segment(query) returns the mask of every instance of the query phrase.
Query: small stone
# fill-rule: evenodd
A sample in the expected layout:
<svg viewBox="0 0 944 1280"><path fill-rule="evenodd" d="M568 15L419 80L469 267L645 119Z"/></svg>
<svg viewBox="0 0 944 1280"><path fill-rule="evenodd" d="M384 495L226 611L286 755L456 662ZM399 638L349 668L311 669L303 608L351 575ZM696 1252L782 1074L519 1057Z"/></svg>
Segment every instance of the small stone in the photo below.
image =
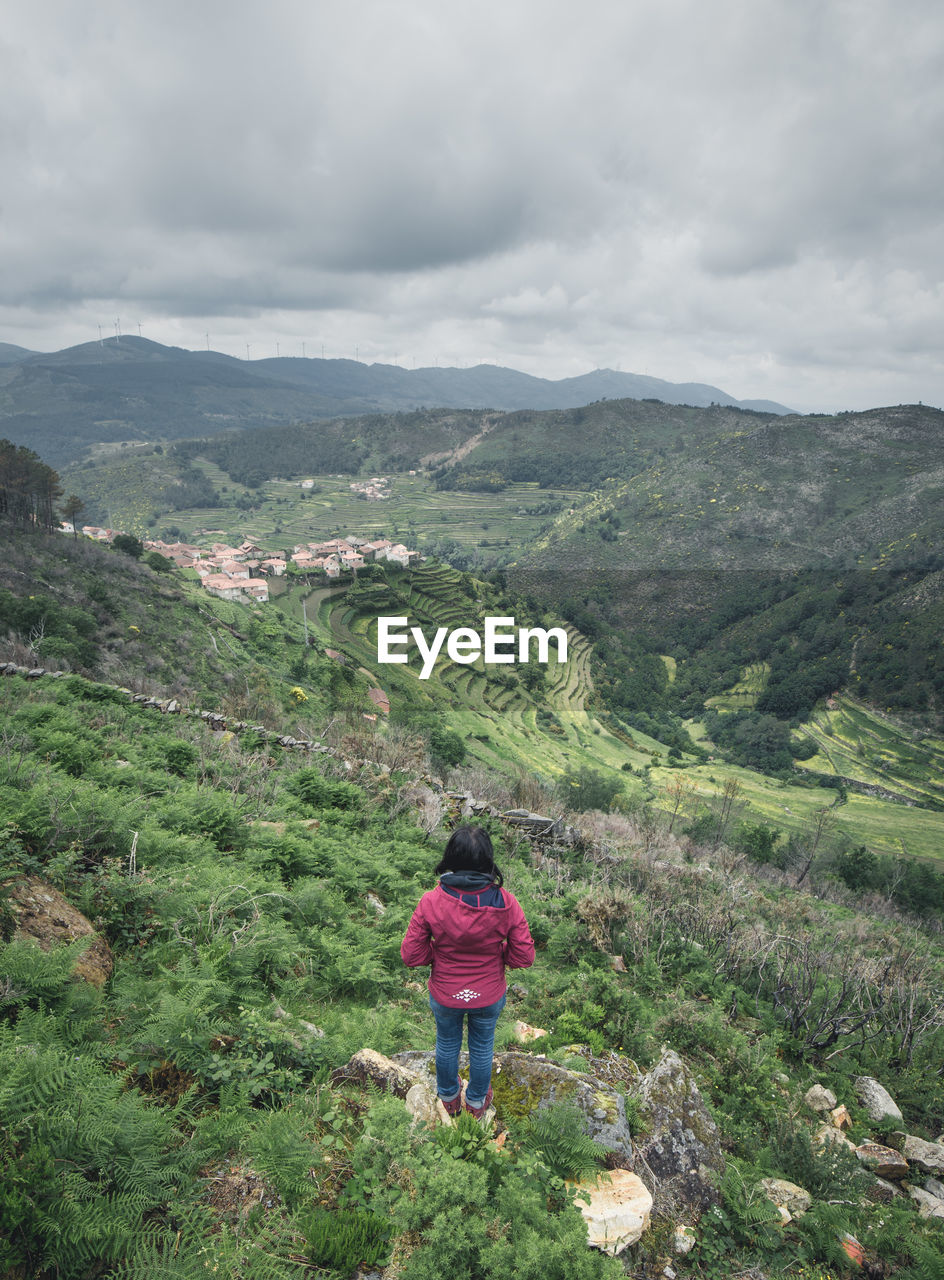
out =
<svg viewBox="0 0 944 1280"><path fill-rule="evenodd" d="M805 1103L813 1110L819 1112L831 1111L837 1104L837 1098L833 1092L821 1085L817 1084L808 1089L804 1097Z"/></svg>
<svg viewBox="0 0 944 1280"><path fill-rule="evenodd" d="M841 1104L830 1111L831 1124L838 1129L847 1129L851 1127L851 1118L845 1105Z"/></svg>
<svg viewBox="0 0 944 1280"><path fill-rule="evenodd" d="M404 1099L406 1108L415 1122L422 1123L434 1128L441 1121L440 1113L450 1119L430 1084L425 1080L419 1080L408 1089Z"/></svg>
<svg viewBox="0 0 944 1280"><path fill-rule="evenodd" d="M934 1177L927 1177L924 1182L924 1186L926 1190L940 1199L944 1200L944 1182Z"/></svg>
<svg viewBox="0 0 944 1280"><path fill-rule="evenodd" d="M528 1042L548 1035L549 1034L546 1030L532 1026L518 1019L514 1024L513 1028L516 1038L522 1042Z"/></svg>
<svg viewBox="0 0 944 1280"><path fill-rule="evenodd" d="M693 1226L685 1224L680 1224L675 1227L673 1238L673 1253L677 1255L684 1255L690 1252L696 1242L696 1232Z"/></svg>

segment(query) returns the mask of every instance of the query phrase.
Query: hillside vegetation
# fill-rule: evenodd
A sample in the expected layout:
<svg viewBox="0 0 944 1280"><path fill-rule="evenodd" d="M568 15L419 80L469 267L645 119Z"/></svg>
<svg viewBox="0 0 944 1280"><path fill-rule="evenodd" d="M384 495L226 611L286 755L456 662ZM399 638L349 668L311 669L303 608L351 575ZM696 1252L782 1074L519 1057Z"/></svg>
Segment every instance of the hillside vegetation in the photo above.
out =
<svg viewBox="0 0 944 1280"><path fill-rule="evenodd" d="M545 562L560 572L648 572L654 570L784 570L828 565L845 569L893 561L912 547L921 553L940 544L940 499L944 488L940 446L944 425L943 412L917 405L827 416L731 420L732 410L702 410L706 420L718 416L718 429L698 445L683 439L664 461L602 491L591 506L573 516L564 514L524 563L536 567Z"/></svg>
<svg viewBox="0 0 944 1280"><path fill-rule="evenodd" d="M305 649L302 625L268 609L245 607L213 597L174 573L156 571L147 564L112 548L55 534L12 534L0 529L0 630L5 660L92 676L140 692L205 705L267 725L306 722L340 708L367 705L365 680L314 648ZM304 702L291 693L301 680L306 688Z"/></svg>
<svg viewBox="0 0 944 1280"><path fill-rule="evenodd" d="M157 716L104 686L72 676L59 681L1 678L3 864L0 927L0 1262L10 1276L79 1280L89 1275L180 1280L212 1272L244 1278L349 1275L367 1257L407 1280L446 1274L464 1280L490 1273L562 1280L657 1274L672 1227L663 1222L619 1263L586 1251L584 1227L559 1176L563 1148L546 1126L536 1148L513 1107L502 1117L513 1133L498 1154L468 1132L410 1130L402 1105L328 1080L362 1046L385 1052L432 1046L433 1026L422 986L407 983L397 950L413 905L431 880L446 831L410 817L410 773L311 764L292 752L260 750L257 737L213 734L199 721ZM568 848L534 851L490 820L507 883L525 907L540 953L512 997L513 1014L549 1032L538 1048L571 1067L602 1057L614 1073L652 1066L666 1042L687 1059L720 1130L727 1163L719 1210L700 1219L695 1251L673 1262L679 1275L727 1275L757 1265L769 1276L851 1274L841 1234L854 1233L880 1275L924 1280L944 1263L941 1223L922 1221L909 1203L890 1204L853 1158L815 1149L801 1095L814 1080L831 1086L851 1109L854 1138L875 1133L855 1099L853 1076L876 1073L896 1095L908 1132L933 1139L944 1127L942 961L939 939L724 868L724 855L676 843L663 821L639 817ZM98 985L70 976L85 942L44 952L13 934L23 886L53 885L96 926L109 948ZM816 1207L783 1231L753 1210L758 1178L786 1176L813 1191Z"/></svg>

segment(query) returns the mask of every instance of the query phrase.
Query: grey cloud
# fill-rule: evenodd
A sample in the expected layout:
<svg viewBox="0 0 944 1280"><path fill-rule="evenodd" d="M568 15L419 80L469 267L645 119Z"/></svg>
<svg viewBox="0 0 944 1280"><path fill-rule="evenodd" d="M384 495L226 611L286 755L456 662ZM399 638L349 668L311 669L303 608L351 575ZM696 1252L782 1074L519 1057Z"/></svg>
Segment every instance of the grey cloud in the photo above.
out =
<svg viewBox="0 0 944 1280"><path fill-rule="evenodd" d="M102 311L133 310L151 320L151 336L177 340L192 320L233 336L241 319L282 336L330 332L338 344L372 351L452 349L556 377L615 362L667 378L712 381L739 395L850 404L861 388L895 397L944 401L944 373L932 339L941 327L944 19L931 3L741 0L651 0L617 9L603 0L483 3L463 10L425 0L299 3L130 6L107 0L91 7L52 2L11 15L0 38L0 161L8 178L0 206L1 339L53 347Z"/></svg>

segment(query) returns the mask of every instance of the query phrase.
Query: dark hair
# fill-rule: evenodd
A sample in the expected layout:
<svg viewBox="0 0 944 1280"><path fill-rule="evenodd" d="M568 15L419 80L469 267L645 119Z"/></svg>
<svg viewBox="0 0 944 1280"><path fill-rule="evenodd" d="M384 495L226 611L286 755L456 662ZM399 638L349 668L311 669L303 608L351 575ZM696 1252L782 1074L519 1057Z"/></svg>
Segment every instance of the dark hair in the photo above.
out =
<svg viewBox="0 0 944 1280"><path fill-rule="evenodd" d="M465 825L457 828L448 841L442 859L435 869L435 874L439 875L450 872L473 871L492 875L498 887L503 884L502 873L495 863L490 835L483 828Z"/></svg>

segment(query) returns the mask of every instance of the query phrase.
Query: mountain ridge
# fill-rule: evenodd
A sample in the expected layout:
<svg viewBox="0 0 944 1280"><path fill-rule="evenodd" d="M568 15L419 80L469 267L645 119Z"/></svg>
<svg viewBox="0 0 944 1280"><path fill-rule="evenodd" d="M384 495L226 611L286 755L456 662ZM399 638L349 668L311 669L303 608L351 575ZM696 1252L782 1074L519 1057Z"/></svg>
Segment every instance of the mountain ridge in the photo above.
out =
<svg viewBox="0 0 944 1280"><path fill-rule="evenodd" d="M364 364L354 360L284 357L245 361L216 352L171 347L137 336L124 336L42 354L5 346L0 353L0 431L15 443L26 444L57 467L78 459L96 444L160 441L213 434L224 429L301 422L333 417L417 409L421 407L519 409L577 408L589 401L617 397L664 399L667 403L718 404L781 413L793 411L766 401L740 401L707 383L678 383L605 369L556 382L498 366L481 365L471 369L403 369L396 365Z"/></svg>

